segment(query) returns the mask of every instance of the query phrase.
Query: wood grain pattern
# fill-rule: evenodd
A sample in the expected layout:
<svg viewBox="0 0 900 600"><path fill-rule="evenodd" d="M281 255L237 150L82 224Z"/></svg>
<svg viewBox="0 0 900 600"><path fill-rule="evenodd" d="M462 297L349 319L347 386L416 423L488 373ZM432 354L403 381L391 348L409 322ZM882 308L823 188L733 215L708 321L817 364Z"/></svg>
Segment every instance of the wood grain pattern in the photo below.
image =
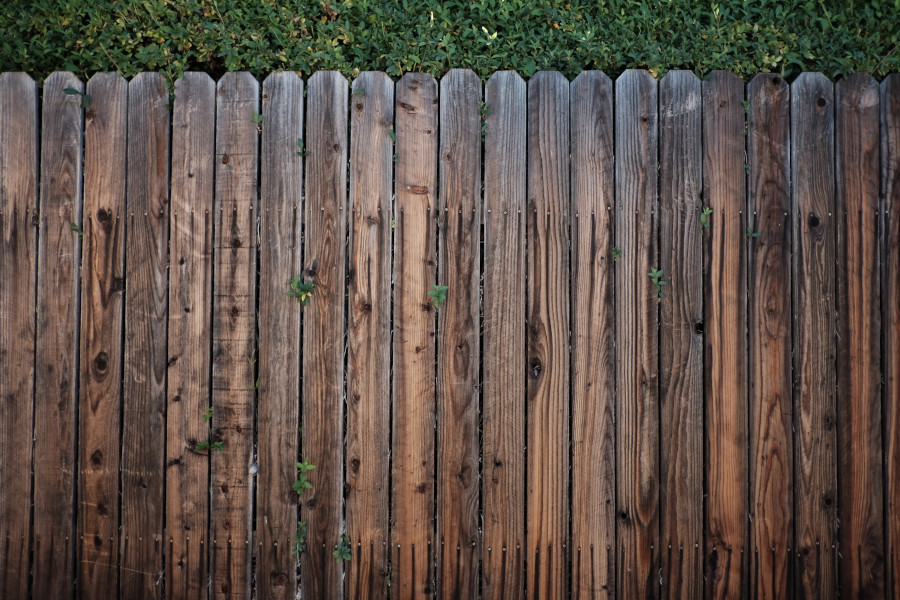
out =
<svg viewBox="0 0 900 600"><path fill-rule="evenodd" d="M485 100L490 110L485 118L484 168L484 285L482 306L483 318L483 543L483 595L487 598L510 599L521 598L525 591L523 546L525 542L525 381L518 369L508 366L524 364L525 356L525 224L523 213L526 203L526 84L516 72L504 71L494 74L485 86Z"/></svg>
<svg viewBox="0 0 900 600"><path fill-rule="evenodd" d="M32 549L34 578L32 592L37 598L66 598L72 595L74 584L75 539L74 510L76 476L77 390L79 300L81 240L70 224L81 224L83 116L79 95L65 95L64 89L85 90L83 85L72 73L58 72L48 77L44 84L41 147L41 177L37 272L37 339L35 360L34 453L34 519Z"/></svg>
<svg viewBox="0 0 900 600"><path fill-rule="evenodd" d="M616 81L615 143L616 147L616 244L622 252L615 269L617 359L616 457L617 473L617 567L616 592L619 597L655 597L658 588L659 544L658 484L659 480L658 345L658 294L647 273L658 266L657 169L658 132L657 83L648 72L627 69Z"/></svg>
<svg viewBox="0 0 900 600"><path fill-rule="evenodd" d="M161 598L163 594L163 543L166 411L167 329L167 276L169 225L169 99L162 74L140 73L128 85L128 125L125 271L126 275L124 380L121 470L120 596L130 598Z"/></svg>
<svg viewBox="0 0 900 600"><path fill-rule="evenodd" d="M311 598L340 597L343 592L342 564L331 555L343 532L343 457L340 449L343 443L344 294L346 267L347 187L346 168L348 147L347 132L348 82L339 72L322 72L313 75L308 82L308 121L318 126L307 131L306 145L310 154L306 162L306 194L304 263L306 276L316 283L314 296L304 311L303 334L302 443L303 455L318 468L308 474L313 487L303 499L301 518L308 524L307 551L301 556L302 591Z"/></svg>
<svg viewBox="0 0 900 600"><path fill-rule="evenodd" d="M393 410L391 561L391 593L404 598L434 593L431 567L434 557L434 439L435 397L435 324L433 308L427 293L436 282L434 213L437 192L438 88L432 76L411 73L404 76L396 85L395 124L396 130L394 263Z"/></svg>
<svg viewBox="0 0 900 600"><path fill-rule="evenodd" d="M701 545L703 541L703 334L702 242L709 233L700 220L702 183L701 81L690 71L670 71L659 83L660 105L660 262L668 283L661 306L660 339L660 505L662 596L672 598L700 598L703 590Z"/></svg>
<svg viewBox="0 0 900 600"><path fill-rule="evenodd" d="M390 461L390 345L384 342L391 337L391 227L394 217L392 202L393 143L388 132L394 127L394 83L385 73L367 72L354 79L351 98L350 183L351 227L348 311L347 416L346 476L347 480L346 507L347 531L354 545L354 555L348 566L347 590L349 598L386 598L388 594L389 491Z"/></svg>
<svg viewBox="0 0 900 600"><path fill-rule="evenodd" d="M83 242L79 385L79 480L78 535L79 545L77 595L84 598L100 598L114 595L118 585L119 505L119 469L124 281L127 103L128 83L118 74L96 74L88 83L86 92L92 99L85 115Z"/></svg>
<svg viewBox="0 0 900 600"><path fill-rule="evenodd" d="M0 473L0 598L26 598L28 593L31 500L32 430L33 425L36 279L39 147L38 142L38 89L33 79L23 73L2 73L0 77L0 237L0 334L0 358L4 371L0 381L0 455L4 458Z"/></svg>
<svg viewBox="0 0 900 600"><path fill-rule="evenodd" d="M750 528L751 567L750 594L754 598L782 599L792 597L791 564L793 557L792 479L793 475L791 339L791 230L792 210L790 196L790 97L788 84L778 75L762 74L752 79L747 89L749 113L748 144L749 180L746 243L748 247L748 349L750 510L752 517Z"/></svg>
<svg viewBox="0 0 900 600"><path fill-rule="evenodd" d="M286 294L287 282L302 271L301 227L303 171L298 140L303 137L303 80L294 72L279 72L266 77L262 89L262 157L259 216L259 322L257 440L259 471L257 485L256 529L257 535L256 592L259 599L294 599L297 590L296 561L291 549L298 523L298 498L291 488L297 477L296 458L299 454L299 424L300 332L302 311L296 300Z"/></svg>
<svg viewBox="0 0 900 600"><path fill-rule="evenodd" d="M209 440L209 424L206 415L210 405L210 341L213 263L213 211L215 132L215 82L205 73L186 73L175 85L172 140L168 339L166 465L166 595L175 598L200 598L206 595L208 568L208 510L209 466L208 451L194 451L199 442Z"/></svg>
<svg viewBox="0 0 900 600"><path fill-rule="evenodd" d="M833 86L822 74L804 72L791 84L791 143L793 227L794 405L796 430L794 494L796 547L798 566L796 595L801 598L833 598L836 594L835 552L837 521L837 501L835 415L835 295L834 104Z"/></svg>
<svg viewBox="0 0 900 600"><path fill-rule="evenodd" d="M878 217L880 164L879 122L880 118L879 85L870 75L854 74L835 84L836 132L836 298L838 317L837 381L839 481L840 549L843 559L838 561L841 593L856 598L884 598L884 568L881 383L881 347L880 258Z"/></svg>
<svg viewBox="0 0 900 600"><path fill-rule="evenodd" d="M615 190L613 145L614 139L613 82L600 71L588 71L579 75L570 85L570 122L584 124L570 128L571 160L571 268L572 346L571 350L572 378L572 554L571 593L574 598L611 598L615 597L615 346L614 277L612 260Z"/></svg>
<svg viewBox="0 0 900 600"><path fill-rule="evenodd" d="M702 90L704 145L704 197L712 210L710 227L705 240L706 276L704 283L705 331L706 444L708 497L706 543L706 594L715 597L738 597L746 593L747 577L747 422L746 399L747 364L744 332L746 324L746 297L745 230L743 212L746 207L745 177L744 98L744 83L733 74L717 71L704 81Z"/></svg>
<svg viewBox="0 0 900 600"><path fill-rule="evenodd" d="M256 328L256 284L258 131L254 116L259 110L259 83L248 73L231 72L222 77L217 84L214 220L214 258L212 388L211 403L214 409L210 442L223 442L222 452L210 449L211 463L210 534L212 539L210 566L212 581L211 598L246 598L250 592L250 563L252 482L249 468L253 460L255 390L257 385L256 370L252 358L257 351Z"/></svg>

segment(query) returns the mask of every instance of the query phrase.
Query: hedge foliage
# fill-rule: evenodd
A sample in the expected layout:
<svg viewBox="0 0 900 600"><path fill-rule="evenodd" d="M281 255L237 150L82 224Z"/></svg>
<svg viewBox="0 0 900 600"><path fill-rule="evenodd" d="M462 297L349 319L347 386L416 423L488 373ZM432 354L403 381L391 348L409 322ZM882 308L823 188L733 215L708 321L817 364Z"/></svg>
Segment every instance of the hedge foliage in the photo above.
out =
<svg viewBox="0 0 900 600"><path fill-rule="evenodd" d="M900 70L900 0L722 0L718 3L689 0L598 0L209 0L6 0L0 11L0 71L23 70L42 80L53 70L68 69L85 78L98 71L117 71L128 77L146 69L165 72L171 80L186 70L201 70L217 76L228 70L248 70L260 78L274 70L295 70L305 75L320 69L336 69L351 77L364 70L382 70L396 77L406 71L426 71L438 76L453 67L469 67L484 77L499 69L514 69L527 77L542 69L559 70L571 78L583 69L600 69L613 77L626 68L646 68L660 77L669 69L689 69L701 76L714 69L728 69L744 77L770 70L788 77L809 69L837 77L859 70L879 76Z"/></svg>

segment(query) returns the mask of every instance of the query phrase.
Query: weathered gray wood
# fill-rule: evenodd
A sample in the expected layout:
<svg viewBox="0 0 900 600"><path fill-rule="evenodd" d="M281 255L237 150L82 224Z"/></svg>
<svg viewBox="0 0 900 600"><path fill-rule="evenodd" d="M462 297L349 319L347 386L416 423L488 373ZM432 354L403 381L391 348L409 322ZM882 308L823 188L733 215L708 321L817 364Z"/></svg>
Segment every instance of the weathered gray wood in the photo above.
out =
<svg viewBox="0 0 900 600"><path fill-rule="evenodd" d="M524 563L525 525L525 381L518 369L508 367L525 361L525 221L523 213L526 206L526 84L514 71L494 73L486 85L484 94L489 113L485 116L484 177L483 405L483 513L483 593L486 598L513 599L522 597L525 590Z"/></svg>

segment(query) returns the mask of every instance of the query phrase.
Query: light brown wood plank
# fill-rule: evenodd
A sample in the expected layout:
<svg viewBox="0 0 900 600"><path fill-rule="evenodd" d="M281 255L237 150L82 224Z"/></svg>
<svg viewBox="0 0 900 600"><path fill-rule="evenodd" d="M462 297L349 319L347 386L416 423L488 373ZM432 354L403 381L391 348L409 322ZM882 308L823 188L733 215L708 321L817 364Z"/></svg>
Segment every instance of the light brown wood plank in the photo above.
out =
<svg viewBox="0 0 900 600"><path fill-rule="evenodd" d="M296 300L286 294L288 280L301 273L302 159L298 142L303 136L303 81L294 72L279 72L265 78L262 91L262 154L259 223L260 230L259 325L258 377L260 382L257 421L258 430L257 441L259 469L257 492L256 524L258 539L256 562L256 592L259 599L293 599L296 595L296 560L292 550L298 519L298 497L291 488L298 475L295 464L299 451L299 422L300 328L302 311Z"/></svg>
<svg viewBox="0 0 900 600"><path fill-rule="evenodd" d="M42 119L40 212L38 244L36 378L35 382L34 433L33 581L32 592L37 598L68 598L74 591L75 532L74 519L76 451L77 367L81 241L71 227L72 222L81 225L83 116L80 96L64 94L67 87L83 93L84 85L71 73L57 71L44 82Z"/></svg>
<svg viewBox="0 0 900 600"><path fill-rule="evenodd" d="M526 207L526 84L516 72L502 70L491 77L485 86L485 100L489 110L485 118L484 172L483 395L483 575L482 584L484 598L513 599L523 597L525 589L524 557L525 529L525 380L517 370L508 367L525 361L525 221L523 213Z"/></svg>
<svg viewBox="0 0 900 600"><path fill-rule="evenodd" d="M392 203L393 143L388 132L394 128L394 83L385 73L365 72L353 81L351 98L350 183L350 267L348 307L347 421L346 472L347 485L346 502L347 532L354 546L353 558L348 565L347 589L349 598L386 598L388 593L387 579L390 455L390 345L385 343L391 336L391 225L394 218Z"/></svg>
<svg viewBox="0 0 900 600"><path fill-rule="evenodd" d="M437 365L437 395L438 449L437 476L439 557L438 562L438 586L441 597L476 598L478 594L480 548L479 489L480 461L479 434L480 316L481 152L481 81L473 71L453 68L442 78L440 86L440 143L439 242L438 283L449 288L438 312Z"/></svg>
<svg viewBox="0 0 900 600"><path fill-rule="evenodd" d="M5 370L0 382L0 451L4 464L0 474L0 563L0 598L27 598L28 592L31 497L32 435L34 398L34 376L36 279L38 207L38 90L34 80L24 73L2 73L0 77L0 237L0 345L0 362Z"/></svg>
<svg viewBox="0 0 900 600"><path fill-rule="evenodd" d="M210 309L212 301L213 249L213 209L215 133L215 82L205 73L186 73L175 85L172 139L168 338L166 472L166 597L181 598L200 598L206 596L208 567L208 536L209 452L196 450L197 444L209 438L209 423L206 415L210 405Z"/></svg>
<svg viewBox="0 0 900 600"><path fill-rule="evenodd" d="M347 188L346 168L348 147L347 131L348 81L335 71L321 71L313 75L308 82L307 107L308 123L306 146L310 154L306 162L306 194L304 263L306 276L315 282L314 296L304 311L303 332L302 443L303 455L318 467L307 476L313 487L303 499L301 518L308 523L308 548L301 558L302 591L311 598L340 597L343 592L342 564L332 554L343 532L343 421L344 299L346 266Z"/></svg>
<svg viewBox="0 0 900 600"><path fill-rule="evenodd" d="M701 82L691 71L671 71L660 81L660 200L660 266L666 275L665 298L661 304L660 341L660 505L662 596L672 598L700 598L703 592L702 566L703 518L703 334L702 242L710 233L700 220L703 208L701 203L702 181Z"/></svg>
<svg viewBox="0 0 900 600"><path fill-rule="evenodd" d="M571 593L574 598L613 598L615 588L615 338L613 233L615 201L613 83L600 71L585 71L570 84L571 156L571 219L572 393L572 536Z"/></svg>
<svg viewBox="0 0 900 600"><path fill-rule="evenodd" d="M836 150L836 282L838 321L837 371L839 518L840 552L844 557L838 561L841 594L856 598L882 598L885 593L882 453L880 266L878 214L880 174L880 126L879 85L870 75L854 74L835 84Z"/></svg>
<svg viewBox="0 0 900 600"><path fill-rule="evenodd" d="M436 282L435 255L435 210L437 193L438 87L433 77L423 74L409 73L396 84L395 117L396 137L395 190L396 196L394 242L393 413L391 559L391 594L402 598L434 593L431 568L434 558L434 429L435 407L435 326L434 311L427 293Z"/></svg>
<svg viewBox="0 0 900 600"><path fill-rule="evenodd" d="M215 156L213 322L212 405L213 409L211 441L224 443L221 452L210 448L211 472L210 536L211 540L211 596L215 598L247 598L250 593L250 563L252 482L250 472L253 455L256 370L251 358L257 353L256 327L256 284L258 131L255 116L259 110L259 84L248 72L223 75L217 85L216 141Z"/></svg>
<svg viewBox="0 0 900 600"><path fill-rule="evenodd" d="M798 562L796 597L830 599L836 595L837 583L835 568L836 553L837 501L835 416L835 315L834 124L834 97L832 83L819 73L803 73L793 82L791 88L791 127L792 201L794 218L793 244L794 384L795 462L794 493L796 549Z"/></svg>
<svg viewBox="0 0 900 600"><path fill-rule="evenodd" d="M123 417L121 468L120 595L129 598L161 598L163 594L163 542L166 410L167 328L167 275L169 228L169 97L162 74L141 72L128 85L128 115L125 282L125 333Z"/></svg>
<svg viewBox="0 0 900 600"><path fill-rule="evenodd" d="M750 594L754 598L782 599L792 597L793 526L792 509L793 446L792 441L791 292L790 107L789 85L775 74L760 74L747 87L748 115L748 161L750 167L745 242L748 247L748 348L750 513L752 517L750 528L751 567Z"/></svg>
<svg viewBox="0 0 900 600"><path fill-rule="evenodd" d="M658 346L658 292L648 276L651 268L658 268L657 165L658 134L657 83L648 72L627 69L617 80L615 88L616 202L616 244L622 251L615 268L616 320L617 383L616 438L618 535L616 593L620 598L652 597L658 585L659 543L658 483L659 479Z"/></svg>
<svg viewBox="0 0 900 600"><path fill-rule="evenodd" d="M127 105L128 83L118 74L96 74L88 83L86 90L91 99L85 118L83 242L80 351L79 421L78 596L84 598L102 598L114 595L118 585L119 507L119 468L124 280Z"/></svg>

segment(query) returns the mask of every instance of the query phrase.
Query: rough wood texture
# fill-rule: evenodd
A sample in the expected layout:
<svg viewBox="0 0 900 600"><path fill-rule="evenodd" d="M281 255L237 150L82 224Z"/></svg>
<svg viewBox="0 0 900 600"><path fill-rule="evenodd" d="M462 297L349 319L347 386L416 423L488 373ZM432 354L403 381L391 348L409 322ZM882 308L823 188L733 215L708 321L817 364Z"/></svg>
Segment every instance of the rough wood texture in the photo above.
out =
<svg viewBox="0 0 900 600"><path fill-rule="evenodd" d="M795 444L794 512L797 560L797 597L825 600L836 596L837 584L834 564L837 521L836 501L835 374L835 257L834 186L834 108L832 84L821 74L803 73L791 85L791 143L793 227L794 402Z"/></svg>
<svg viewBox="0 0 900 600"><path fill-rule="evenodd" d="M671 598L699 598L703 591L701 544L703 540L703 402L703 333L702 241L710 233L700 220L702 183L701 81L690 71L671 71L660 81L660 265L668 282L661 307L660 346L660 503L662 595Z"/></svg>
<svg viewBox="0 0 900 600"><path fill-rule="evenodd" d="M308 477L313 487L303 499L301 517L308 525L307 550L301 557L303 595L311 598L340 597L343 589L342 564L331 555L343 532L343 458L340 449L343 444L343 385L345 304L344 299L346 263L347 191L346 163L348 150L347 131L348 81L337 72L317 72L308 81L308 121L318 126L307 131L306 145L310 154L306 162L306 193L304 266L305 276L315 283L315 292L309 304L304 310L303 333L302 441L303 453L316 468Z"/></svg>
<svg viewBox="0 0 900 600"><path fill-rule="evenodd" d="M749 115L748 140L749 184L745 242L748 246L748 358L750 473L750 532L751 564L750 595L755 598L780 599L792 597L791 564L793 559L792 470L791 288L790 111L789 85L778 75L766 74L754 77L747 89Z"/></svg>
<svg viewBox="0 0 900 600"><path fill-rule="evenodd" d="M434 210L437 192L438 89L435 79L425 74L407 74L396 85L395 125L396 131L394 263L393 418L392 481L393 486L391 536L392 563L391 592L405 598L434 593L432 578L434 519L435 323L433 308L427 293L436 282Z"/></svg>
<svg viewBox="0 0 900 600"><path fill-rule="evenodd" d="M128 162L126 212L126 276L124 381L121 474L120 598L160 598L163 594L163 552L165 435L167 350L166 345L167 317L167 276L169 225L169 97L162 74L140 73L128 85Z"/></svg>
<svg viewBox="0 0 900 600"><path fill-rule="evenodd" d="M302 311L296 300L286 294L288 280L301 273L302 158L298 140L303 138L303 80L294 72L279 72L266 77L262 90L262 157L259 217L259 349L257 357L259 388L257 449L259 466L256 515L257 544L256 583L257 597L261 600L276 599L291 600L296 597L295 555L291 552L298 521L298 498L291 488L298 475L295 464L299 451L299 423L300 331Z"/></svg>
<svg viewBox="0 0 900 600"><path fill-rule="evenodd" d="M659 544L658 483L659 479L658 347L658 293L648 275L651 268L658 268L657 171L658 126L657 105L657 83L648 72L627 70L616 81L615 143L616 147L616 244L622 253L615 267L617 380L616 441L618 536L616 594L622 598L654 597L658 586Z"/></svg>
<svg viewBox="0 0 900 600"><path fill-rule="evenodd" d="M348 565L347 589L349 598L386 598L388 593L387 578L390 454L390 360L391 312L391 243L393 214L392 199L393 144L388 132L394 128L394 83L385 73L366 72L353 81L351 98L350 197L351 212L350 269L348 308L347 418L346 475L347 480L346 509L347 532L354 547L353 558Z"/></svg>
<svg viewBox="0 0 900 600"><path fill-rule="evenodd" d="M172 140L168 338L166 472L166 593L171 598L198 598L206 594L208 569L208 512L209 466L208 451L195 451L198 442L209 440L209 425L207 411L210 405L210 308L212 301L213 249L213 189L215 138L215 84L207 74L187 73L175 85Z"/></svg>
<svg viewBox="0 0 900 600"><path fill-rule="evenodd" d="M572 389L572 539L570 544L572 555L571 593L574 598L615 598L615 568L615 323L613 273L614 165L613 145L614 137L613 84L603 72L590 71L580 74L570 86L570 123L584 124L571 128L571 224Z"/></svg>
<svg viewBox="0 0 900 600"><path fill-rule="evenodd" d="M483 585L484 598L513 599L522 597L525 590L523 546L525 542L525 413L524 409L525 381L519 369L508 367L523 364L525 357L525 222L523 214L526 204L526 84L516 72L496 72L485 85L485 100L489 109L485 119L484 176L483 407Z"/></svg>
<svg viewBox="0 0 900 600"><path fill-rule="evenodd" d="M85 115L83 242L80 345L79 440L78 595L89 599L113 596L118 585L119 505L119 471L124 281L127 103L127 81L117 74L97 74L90 79L86 90L92 101ZM199 489L194 491L194 498L201 497Z"/></svg>
<svg viewBox="0 0 900 600"><path fill-rule="evenodd" d="M259 83L248 73L227 73L217 83L217 116L215 159L214 238L214 261L212 386L213 426L209 442L223 442L221 452L211 448L211 512L210 517L212 598L246 598L250 595L251 517L252 485L250 467L253 460L255 390L257 382L253 357L258 353L256 337L256 285L258 132L255 116L259 110Z"/></svg>
<svg viewBox="0 0 900 600"><path fill-rule="evenodd" d="M4 371L0 381L0 455L4 458L0 473L0 598L26 598L28 593L32 447L34 386L36 247L38 208L38 90L34 81L24 73L2 73L0 77L0 237L0 334L0 361Z"/></svg>
<svg viewBox="0 0 900 600"><path fill-rule="evenodd" d="M76 461L77 367L81 238L71 227L72 223L81 224L83 114L79 95L65 95L63 89L70 88L82 92L85 86L70 73L58 72L48 77L44 84L41 147L41 180L37 270L37 338L35 362L34 451L34 520L32 545L34 578L31 592L38 598L63 598L71 596L74 585L74 567L76 548L74 536Z"/></svg>
<svg viewBox="0 0 900 600"><path fill-rule="evenodd" d="M438 283L448 286L445 302L439 306L437 350L437 405L438 441L437 479L439 556L438 561L438 587L441 597L476 598L478 593L480 549L479 486L480 462L479 433L480 305L481 161L481 81L473 71L453 68L442 78L440 86L440 185L439 200L440 246Z"/></svg>
<svg viewBox="0 0 900 600"><path fill-rule="evenodd" d="M747 431L746 392L747 368L745 338L746 310L745 230L743 212L746 207L745 178L745 119L743 82L732 74L716 70L703 84L704 197L712 211L705 241L706 277L704 282L705 324L706 451L708 496L705 565L707 595L715 597L737 597L746 593L747 577Z"/></svg>
<svg viewBox="0 0 900 600"><path fill-rule="evenodd" d="M839 580L841 594L856 598L882 598L885 592L883 510L881 382L881 324L878 207L880 190L879 85L870 75L855 74L835 84L836 108L836 257L836 282L838 321L837 340L838 457L840 540Z"/></svg>
<svg viewBox="0 0 900 600"><path fill-rule="evenodd" d="M569 251L569 83L559 72L538 72L528 84L528 185L527 228L530 245L527 250L526 332L527 462L527 557L529 561L528 588L535 597L557 597L566 595L567 583L570 452L569 447L570 414L569 387Z"/></svg>

